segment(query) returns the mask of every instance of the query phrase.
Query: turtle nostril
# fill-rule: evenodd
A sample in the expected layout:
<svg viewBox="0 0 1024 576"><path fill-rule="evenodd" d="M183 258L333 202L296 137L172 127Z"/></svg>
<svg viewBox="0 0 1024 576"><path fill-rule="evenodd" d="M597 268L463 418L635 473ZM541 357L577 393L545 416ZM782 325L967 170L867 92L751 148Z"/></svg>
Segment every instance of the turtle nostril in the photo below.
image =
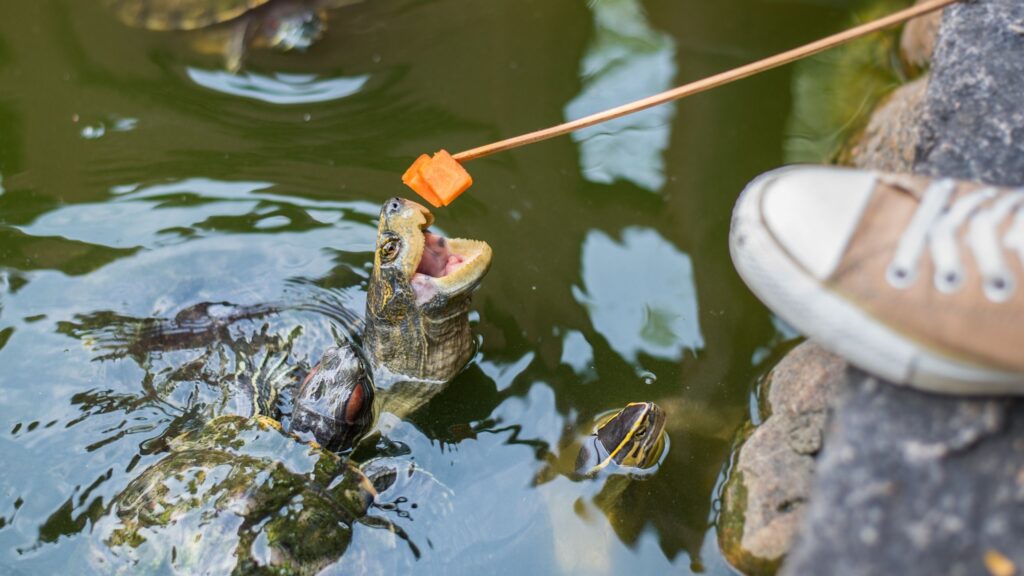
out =
<svg viewBox="0 0 1024 576"><path fill-rule="evenodd" d="M396 198L389 200L387 205L387 209L390 213L394 213L400 210L401 206L400 201Z"/></svg>

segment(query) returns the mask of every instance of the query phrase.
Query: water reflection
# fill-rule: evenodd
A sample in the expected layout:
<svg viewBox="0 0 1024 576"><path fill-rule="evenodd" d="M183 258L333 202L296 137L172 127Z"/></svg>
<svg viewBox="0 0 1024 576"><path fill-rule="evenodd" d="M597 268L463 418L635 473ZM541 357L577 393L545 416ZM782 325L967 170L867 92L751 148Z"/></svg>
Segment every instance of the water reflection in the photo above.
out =
<svg viewBox="0 0 1024 576"><path fill-rule="evenodd" d="M617 242L600 231L590 231L583 244L582 267L583 287L573 287L575 298L588 309L594 327L620 356L635 364L641 354L669 360L680 360L685 350L695 351L704 347L704 341L699 324L697 296L691 260L653 229L631 227L622 231L622 242Z"/></svg>
<svg viewBox="0 0 1024 576"><path fill-rule="evenodd" d="M514 362L508 363L504 363L482 359L478 360L478 364L480 368L487 376L493 380L497 387L498 392L505 390L513 384L518 376L524 372L530 365L533 361L535 356L534 352L529 352Z"/></svg>
<svg viewBox="0 0 1024 576"><path fill-rule="evenodd" d="M275 73L269 76L253 72L247 72L236 74L221 70L206 70L188 66L186 73L196 84L218 92L257 100L268 103L281 105L319 103L337 100L356 94L364 87L370 76L360 75L349 77L321 78L314 74L297 74Z"/></svg>
<svg viewBox="0 0 1024 576"><path fill-rule="evenodd" d="M264 233L269 231L298 232L334 226L346 233L350 231L358 233L359 223L347 222L354 215L369 222L376 214L377 207L365 202L314 201L273 193L274 183L257 181L223 181L204 178L192 178L179 181L145 186L127 185L114 187L111 191L115 198L104 202L71 204L46 212L29 224L18 227L26 236L38 238L59 235L65 241L74 241L105 248L129 249L170 245L200 238L213 232Z"/></svg>
<svg viewBox="0 0 1024 576"><path fill-rule="evenodd" d="M568 330L563 339L562 355L560 361L561 364L569 365L577 375L593 377L594 373L593 359L593 349L582 333L575 330Z"/></svg>
<svg viewBox="0 0 1024 576"><path fill-rule="evenodd" d="M272 335L303 326L292 350L296 364L307 363L335 340L332 293L361 311L380 202L402 189L395 176L421 148L465 147L563 119L566 105L632 97L633 84L659 90L675 67L664 31L671 31L688 74L704 75L776 49L788 33L815 37L845 12L834 3L643 2L653 17L643 18L637 1L605 0L591 10L587 3L502 0L487 2L369 2L333 21L324 41L302 57L253 54L256 74L232 78L214 71L220 60L195 56L185 44L193 36L135 31L118 23L103 2L3 2L0 16L0 222L0 426L3 466L0 475L0 572L55 574L109 572L83 561L121 522L113 505L130 484L171 456L170 441L207 423L202 405L221 400L214 376L183 371L202 353L193 348L164 350L140 363L116 345L133 326L162 325L196 303L230 302L246 307L285 302L297 306L239 326L249 337L269 322ZM784 70L753 84L678 107L668 149L661 142L665 117L578 142L562 139L481 161L479 190L441 218L452 235L484 238L495 247L495 267L473 302L484 341L477 362L428 404L387 431L394 445L369 447L353 461L366 465L379 455L416 467L410 481L386 492L385 509L374 512L404 529L423 554L418 562L397 533L354 521L350 545L330 573L510 574L597 571L650 574L686 573L694 558L717 559L707 527L716 481L759 366L749 365L752 351L773 341L768 316L732 272L726 251L727 213L742 182L779 160L782 119L789 109L789 73ZM598 412L640 397L657 401L677 417L672 453L655 476L623 492L613 524L593 502L601 482L532 482L567 430ZM701 304L725 313L686 316L697 307L678 247L692 246ZM685 318L655 323L645 332L641 302ZM168 526L153 530L150 545L195 535ZM252 527L252 557L265 560L273 549ZM113 134L116 118L138 118L135 130ZM673 301L652 300L653 283L665 283ZM104 137L86 141L80 129L103 123ZM267 97L311 98L316 104L273 104ZM622 163L601 142L626 142ZM639 367L657 372L657 382L644 386L637 375ZM577 173L581 153L593 173ZM662 156L675 179L663 180ZM619 235L631 225L638 238Z"/></svg>
<svg viewBox="0 0 1024 576"><path fill-rule="evenodd" d="M119 117L114 116L85 126L79 131L82 138L88 140L95 140L104 137L108 130L112 132L127 132L135 129L139 120L135 118ZM71 120L77 123L79 119L78 115L74 115Z"/></svg>
<svg viewBox="0 0 1024 576"><path fill-rule="evenodd" d="M671 37L650 28L640 0L599 0L591 4L595 25L595 34L581 63L583 89L565 108L566 120L574 119L663 91L671 87L676 72L675 45ZM597 183L611 183L619 179L626 180L655 193L665 184L665 165L662 152L669 146L670 122L674 114L674 105L664 105L575 132L571 136L579 143L583 178Z"/></svg>
<svg viewBox="0 0 1024 576"><path fill-rule="evenodd" d="M865 126L867 115L883 96L904 82L907 73L892 56L895 52L899 34L895 30L881 33L874 42L854 42L814 56L794 64L793 93L793 109L786 126L785 163L830 163L838 160L845 162L851 137ZM848 25L872 20L896 10L901 4L888 0L866 6Z"/></svg>

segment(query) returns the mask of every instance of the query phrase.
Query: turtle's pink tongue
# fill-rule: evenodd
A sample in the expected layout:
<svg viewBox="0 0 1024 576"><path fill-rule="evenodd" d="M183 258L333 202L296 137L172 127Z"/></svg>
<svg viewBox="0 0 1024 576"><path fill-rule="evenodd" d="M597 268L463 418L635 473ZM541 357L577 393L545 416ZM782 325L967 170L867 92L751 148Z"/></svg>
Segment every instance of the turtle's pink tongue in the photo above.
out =
<svg viewBox="0 0 1024 576"><path fill-rule="evenodd" d="M422 274L433 277L442 277L449 273L462 262L462 258L449 252L445 237L428 232L424 232L424 250L416 272Z"/></svg>

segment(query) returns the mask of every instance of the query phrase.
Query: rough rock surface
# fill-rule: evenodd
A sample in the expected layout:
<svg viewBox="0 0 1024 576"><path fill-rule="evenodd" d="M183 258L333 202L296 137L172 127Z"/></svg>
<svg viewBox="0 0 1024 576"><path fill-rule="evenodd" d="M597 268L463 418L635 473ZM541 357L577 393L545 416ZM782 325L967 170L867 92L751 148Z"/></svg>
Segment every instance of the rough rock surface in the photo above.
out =
<svg viewBox="0 0 1024 576"><path fill-rule="evenodd" d="M896 172L910 172L913 166L915 152L919 139L919 126L929 77L924 76L897 89L875 110L858 142L850 152L854 166Z"/></svg>
<svg viewBox="0 0 1024 576"><path fill-rule="evenodd" d="M881 382L861 372L851 370L849 388L844 393L820 460L814 497L806 512L806 523L784 567L785 574L986 574L986 556L999 555L1015 565L1019 574L1024 559L1024 403L994 399L950 400Z"/></svg>
<svg viewBox="0 0 1024 576"><path fill-rule="evenodd" d="M846 362L811 342L805 342L790 352L771 372L766 382L769 416L753 432L741 447L735 466L725 490L723 508L719 523L719 539L724 553L731 564L746 574L772 573L789 549L810 494L814 471L814 457L820 449L828 409L842 386Z"/></svg>
<svg viewBox="0 0 1024 576"><path fill-rule="evenodd" d="M851 370L848 387L839 402L819 462L813 495L796 543L782 570L787 574L1024 574L1024 400L997 398L960 399L926 394L879 381L861 372ZM934 57L915 163L915 171L1014 185L1024 184L1024 3L1019 0L978 0L955 5L946 11Z"/></svg>
<svg viewBox="0 0 1024 576"><path fill-rule="evenodd" d="M955 5L948 9L936 49L914 169L927 174L952 176L1010 185L1024 184L1024 3L1019 0L977 0Z"/></svg>

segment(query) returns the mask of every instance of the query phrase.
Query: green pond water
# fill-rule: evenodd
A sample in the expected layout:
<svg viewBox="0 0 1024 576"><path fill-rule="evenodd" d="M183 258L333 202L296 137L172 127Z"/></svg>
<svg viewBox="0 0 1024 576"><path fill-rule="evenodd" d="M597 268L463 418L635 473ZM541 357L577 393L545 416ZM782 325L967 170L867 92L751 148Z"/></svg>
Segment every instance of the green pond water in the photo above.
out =
<svg viewBox="0 0 1024 576"><path fill-rule="evenodd" d="M117 353L118 330L142 318L169 318L200 302L285 306L281 313L232 326L240 333L301 327L292 360L313 363L338 329L332 303L345 302L361 315L379 206L389 197L410 194L398 177L416 155L443 147L454 151L570 119L750 61L843 28L861 3L850 0L486 0L372 0L331 11L326 37L303 55L253 51L240 75L225 73L220 58L194 50L194 36L132 29L120 23L100 0L8 0L0 4L0 461L0 573L23 574L195 570L184 552L198 524L152 530L137 552L109 550L109 535L119 522L112 505L133 479L166 457L168 439L203 426L203 406L215 392L166 377L201 351L185 349L147 354ZM474 300L473 319L482 344L472 364L441 394L404 421L390 422L386 442L359 448L363 461L384 454L413 463L430 480L399 487L404 505L375 512L406 531L421 557L380 527L355 524L348 548L329 573L510 574L729 573L715 540L718 493L726 475L735 433L751 415L755 384L793 338L745 288L729 261L727 238L732 204L746 182L807 148L792 128L800 67L789 66L670 106L469 164L476 185L452 207L434 212L445 235L484 239L494 248L494 265ZM632 482L611 503L598 497L603 481L577 481L548 469L572 458L570 443L600 414L635 400L655 400L667 411L670 448L656 474ZM145 556L162 544L177 549L163 561Z"/></svg>

